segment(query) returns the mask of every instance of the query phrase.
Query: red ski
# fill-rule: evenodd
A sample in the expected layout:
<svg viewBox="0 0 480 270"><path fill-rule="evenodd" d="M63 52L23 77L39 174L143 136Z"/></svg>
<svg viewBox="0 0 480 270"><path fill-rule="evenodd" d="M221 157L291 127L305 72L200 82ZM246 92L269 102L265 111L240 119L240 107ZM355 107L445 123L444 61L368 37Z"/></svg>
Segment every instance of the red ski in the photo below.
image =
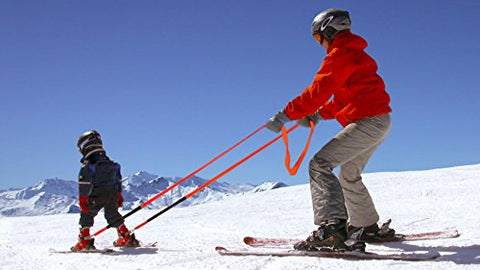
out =
<svg viewBox="0 0 480 270"><path fill-rule="evenodd" d="M260 250L230 250L219 246L215 248L218 253L223 256L273 256L280 257L295 256L299 257L303 256L310 257L336 258L356 260L388 260L411 261L424 261L433 260L441 256L437 251L430 251L426 253L403 253L383 254L368 252L340 251L311 251L289 250L274 250L270 251Z"/></svg>
<svg viewBox="0 0 480 270"><path fill-rule="evenodd" d="M439 231L429 232L410 234L396 234L395 237L387 239L382 239L371 244L387 242L413 241L422 240L429 240L447 238L455 238L461 236L457 230L450 230L448 231ZM248 236L244 238L244 243L250 246L255 247L289 247L299 241L304 239L286 238L273 238L251 237Z"/></svg>

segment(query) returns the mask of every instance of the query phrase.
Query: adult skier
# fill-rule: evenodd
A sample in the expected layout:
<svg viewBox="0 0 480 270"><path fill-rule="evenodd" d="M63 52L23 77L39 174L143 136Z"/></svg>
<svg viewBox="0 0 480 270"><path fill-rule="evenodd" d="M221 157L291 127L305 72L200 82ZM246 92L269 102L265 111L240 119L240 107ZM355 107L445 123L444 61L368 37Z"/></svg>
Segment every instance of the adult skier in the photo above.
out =
<svg viewBox="0 0 480 270"><path fill-rule="evenodd" d="M103 207L104 209L104 215L109 225L117 228L118 238L114 243L115 246L138 246L139 243L134 234L131 234L121 219L122 217L118 210L118 208L123 206L123 200L121 182L120 164L110 160L106 154L100 134L94 130L86 132L79 137L77 144L78 149L83 156L81 160L82 164L79 174L79 204L81 209L79 222L80 226L80 233L78 237L78 243L71 248L72 251L79 251L91 249L95 249L94 240L90 235L90 228L94 223L94 218Z"/></svg>
<svg viewBox="0 0 480 270"><path fill-rule="evenodd" d="M316 124L321 120L336 119L344 128L315 154L309 165L310 186L314 215L314 222L319 228L311 233L306 240L296 243L294 247L300 250L316 250L326 247L336 249L365 250L365 242L379 238L392 237L396 231L387 227L380 229L377 224L379 218L373 202L367 189L362 182L361 174L371 156L387 136L391 128L389 97L382 79L377 73L377 64L364 50L368 43L361 37L351 32L351 20L347 11L338 9L327 9L318 14L314 19L311 28L314 39L326 49L326 55L312 83L299 96L288 102L285 108L273 116L266 124L269 129L278 133L286 122L297 120L300 125L308 127L311 120ZM339 177L334 176L333 169L340 166Z"/></svg>

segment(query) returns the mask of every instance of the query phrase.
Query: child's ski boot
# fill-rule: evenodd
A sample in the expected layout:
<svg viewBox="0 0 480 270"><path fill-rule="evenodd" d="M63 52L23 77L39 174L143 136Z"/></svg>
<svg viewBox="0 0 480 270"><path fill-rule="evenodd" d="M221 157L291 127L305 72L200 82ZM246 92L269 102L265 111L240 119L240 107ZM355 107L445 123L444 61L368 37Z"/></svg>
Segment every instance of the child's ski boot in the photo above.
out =
<svg viewBox="0 0 480 270"><path fill-rule="evenodd" d="M135 234L130 232L124 224L122 224L117 228L118 236L119 238L115 241L114 241L113 245L117 247L139 247L140 245L139 241L135 238Z"/></svg>
<svg viewBox="0 0 480 270"><path fill-rule="evenodd" d="M94 239L90 237L90 228L88 227L84 227L80 229L80 232L78 236L79 237L78 242L77 244L72 247L71 246L71 251L78 252L76 251L90 250L95 249L94 243Z"/></svg>

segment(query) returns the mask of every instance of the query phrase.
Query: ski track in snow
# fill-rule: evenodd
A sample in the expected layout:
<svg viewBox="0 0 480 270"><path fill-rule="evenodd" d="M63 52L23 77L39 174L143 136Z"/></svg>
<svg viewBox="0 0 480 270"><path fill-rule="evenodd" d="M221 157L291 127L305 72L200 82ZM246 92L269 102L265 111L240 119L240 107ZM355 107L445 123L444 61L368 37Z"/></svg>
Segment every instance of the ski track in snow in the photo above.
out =
<svg viewBox="0 0 480 270"><path fill-rule="evenodd" d="M134 250L123 250L114 254L51 254L48 249L67 250L75 243L78 232L78 214L64 214L28 217L1 217L0 223L0 269L200 269L259 269L263 270L284 269L387 269L391 270L412 269L480 269L480 224L479 220L480 198L480 164L435 170L412 172L393 172L366 174L364 180L372 195L382 220L392 218L392 225L398 232L412 233L456 228L461 234L460 238L396 243L381 245L368 245L367 250L378 252L418 251L431 249L439 251L443 256L435 261L424 262L374 261L354 261L341 259L290 257L285 258L267 257L228 257L218 255L214 249L218 244L233 249L249 249L242 241L244 236L283 237L305 238L314 228L309 185L292 186L261 193L248 194L202 205L172 209L136 232L137 238L145 243L158 241L157 247ZM97 248L110 247L117 234L111 228L97 237L95 241ZM126 220L127 227L132 228L160 210L143 210ZM106 226L102 212L96 219L96 223L92 230L94 232Z"/></svg>

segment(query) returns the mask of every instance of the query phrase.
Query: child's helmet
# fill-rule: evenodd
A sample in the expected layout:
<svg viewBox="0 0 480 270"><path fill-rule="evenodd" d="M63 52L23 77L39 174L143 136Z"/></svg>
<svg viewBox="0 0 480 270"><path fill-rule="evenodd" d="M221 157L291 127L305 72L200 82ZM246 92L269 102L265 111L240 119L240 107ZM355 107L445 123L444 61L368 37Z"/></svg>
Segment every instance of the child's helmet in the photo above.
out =
<svg viewBox="0 0 480 270"><path fill-rule="evenodd" d="M311 27L312 35L316 33L320 34L323 38L327 39L330 44L333 39L338 33L342 31L351 29L351 22L348 11L344 10L336 9L328 9L319 13L314 19Z"/></svg>
<svg viewBox="0 0 480 270"><path fill-rule="evenodd" d="M95 130L91 130L82 134L79 138L77 142L77 145L78 149L83 156L85 158L86 158L92 154L98 152L105 152L101 138L100 134L96 131Z"/></svg>

